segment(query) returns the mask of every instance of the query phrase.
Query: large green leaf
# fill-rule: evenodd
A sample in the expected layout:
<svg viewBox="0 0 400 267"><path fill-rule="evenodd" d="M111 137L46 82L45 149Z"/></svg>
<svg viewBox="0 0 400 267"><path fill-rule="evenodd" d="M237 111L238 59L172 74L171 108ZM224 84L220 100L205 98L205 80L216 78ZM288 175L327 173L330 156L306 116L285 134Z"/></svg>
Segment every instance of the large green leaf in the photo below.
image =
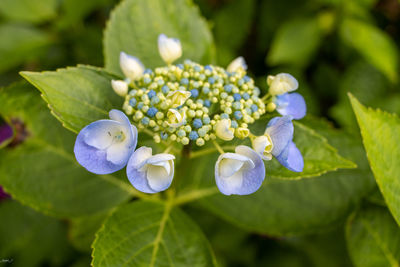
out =
<svg viewBox="0 0 400 267"><path fill-rule="evenodd" d="M398 77L398 54L396 46L393 40L389 36L389 35L378 28L374 26L355 19L345 19L340 27L340 33L341 37L346 44L354 48L372 64L379 69L392 81L397 81Z"/></svg>
<svg viewBox="0 0 400 267"><path fill-rule="evenodd" d="M33 1L29 0L2 0L0 3L0 14L7 19L11 20L27 22L38 23L48 20L56 16L56 9L58 4L58 0L37 0Z"/></svg>
<svg viewBox="0 0 400 267"><path fill-rule="evenodd" d="M375 266L384 267L395 267L399 266L400 252L400 229L389 212L384 207L372 206L363 209L352 216L349 220L346 229L347 244L350 255L355 266L364 267L371 267Z"/></svg>
<svg viewBox="0 0 400 267"><path fill-rule="evenodd" d="M292 64L300 66L304 66L316 50L320 42L322 35L322 33L319 27L317 17L311 17L309 18L295 19L287 22L278 30L272 43L270 51L267 58L267 62L271 65L286 64Z"/></svg>
<svg viewBox="0 0 400 267"><path fill-rule="evenodd" d="M397 115L384 112L380 110L369 109L362 105L357 99L350 95L350 99L360 127L364 145L367 153L368 159L378 185L382 193L389 208L398 224L400 224L400 139L400 120Z"/></svg>
<svg viewBox="0 0 400 267"><path fill-rule="evenodd" d="M183 54L182 59L190 59L197 62L206 64L213 63L214 57L214 48L213 39L206 22L200 15L197 7L193 5L192 0L124 0L112 13L105 31L104 41L105 65L107 70L117 74L121 74L119 63L119 55L121 51L128 53L137 57L143 62L146 67L152 68L158 66L165 65L159 55L157 45L157 38L159 34L163 33L171 37L180 38L183 48Z"/></svg>
<svg viewBox="0 0 400 267"><path fill-rule="evenodd" d="M51 115L35 89L26 83L19 83L3 89L0 93L0 114L8 121L19 121L24 124L28 137L20 144L13 148L7 148L0 150L0 184L16 199L40 211L61 217L86 215L108 209L130 198L136 191L128 184L111 175L102 176L91 174L77 163L73 154L74 134L64 129Z"/></svg>
<svg viewBox="0 0 400 267"><path fill-rule="evenodd" d="M93 242L95 237L95 233L99 230L107 216L109 215L109 211L100 213L86 216L74 218L70 220L69 229L69 237L72 245L77 249L81 251L86 252L91 250L91 245Z"/></svg>
<svg viewBox="0 0 400 267"><path fill-rule="evenodd" d="M28 26L16 24L0 24L0 58L2 59L0 62L0 72L4 71L17 66L22 63L37 57L43 50L43 48L51 42L49 36L41 30Z"/></svg>
<svg viewBox="0 0 400 267"><path fill-rule="evenodd" d="M204 208L214 213L218 216L247 230L274 235L299 234L313 232L328 228L335 224L343 222L356 203L372 189L374 185L365 156L358 140L351 136L333 129L327 124L319 122L311 125L317 130L323 129L324 136L339 149L340 153L357 163L358 169L330 172L317 178L295 180L279 179L268 177L261 188L256 193L246 196L224 196L216 189L214 178L214 166L217 155L208 156L203 158L196 158L191 161L183 163L177 170L176 179L179 184L180 195L176 202L186 202L198 198L202 198L198 203ZM191 166L186 171L184 166ZM270 170L267 166L267 176Z"/></svg>
<svg viewBox="0 0 400 267"><path fill-rule="evenodd" d="M393 100L393 97L388 97L389 81L384 74L383 74L376 68L364 60L358 60L349 65L343 76L338 79L339 95L339 99L337 103L330 111L331 116L343 127L354 132L358 132L358 127L356 119L353 115L353 111L350 103L348 99L347 93L350 92L361 101L365 104L370 105L379 106L378 99ZM338 92L336 89L336 95Z"/></svg>
<svg viewBox="0 0 400 267"><path fill-rule="evenodd" d="M351 161L346 159L339 155L336 149L329 144L325 138L317 133L317 132L301 123L295 122L295 134L294 141L302 153L304 160L304 167L303 172L299 173L290 171L283 167L278 161L274 160L265 163L267 172L267 175L275 178L290 179L296 179L319 176L330 171L334 171L338 169L354 168L357 166Z"/></svg>
<svg viewBox="0 0 400 267"><path fill-rule="evenodd" d="M99 232L93 245L93 266L167 266L216 266L216 262L208 242L199 228L187 215L177 208L173 208L171 202L167 202L166 204L141 201L137 201L121 206L108 218Z"/></svg>
<svg viewBox="0 0 400 267"><path fill-rule="evenodd" d="M74 132L78 132L85 126L94 121L101 119L108 118L108 112L114 108L120 109L122 106L123 99L116 94L111 87L111 82L112 76L101 69L87 66L79 66L65 69L60 69L56 71L48 71L40 73L36 72L22 72L21 75L41 91L43 97L48 104L54 116L62 122L64 126Z"/></svg>
<svg viewBox="0 0 400 267"><path fill-rule="evenodd" d="M27 207L21 205L15 201L11 200L3 200L0 204L0 212L1 216L0 225L0 261L2 266L14 266L19 267L34 266L63 266L71 255L72 250L66 238L66 229L62 223L52 218L47 217ZM13 262L7 263L8 260Z"/></svg>

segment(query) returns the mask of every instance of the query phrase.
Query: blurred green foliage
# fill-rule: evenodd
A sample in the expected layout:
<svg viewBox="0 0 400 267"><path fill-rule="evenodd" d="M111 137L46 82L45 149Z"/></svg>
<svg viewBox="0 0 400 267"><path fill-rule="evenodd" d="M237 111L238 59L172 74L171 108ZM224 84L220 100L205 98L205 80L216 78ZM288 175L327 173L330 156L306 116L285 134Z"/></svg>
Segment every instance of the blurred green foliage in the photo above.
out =
<svg viewBox="0 0 400 267"><path fill-rule="evenodd" d="M319 178L294 181L270 180L268 185L251 197L227 199L218 195L208 197L183 208L192 218L186 230L190 232L193 220L199 225L207 237L221 266L371 266L398 266L400 247L399 227L389 212L376 186L363 151L359 129L347 95L349 91L365 105L400 114L399 62L400 22L400 3L396 0L195 0L214 35L217 64L225 66L238 55L244 56L250 71L262 90L266 90L265 78L267 74L274 74L282 71L292 73L300 82L299 92L305 97L310 115L304 121L305 125L316 130L345 156L355 161L359 168L326 174ZM32 110L45 105L31 86L15 82L21 81L18 72L49 70L80 64L103 66L103 31L117 0L0 0L0 86L8 88L0 89L0 113L6 119L9 113L28 116ZM0 201L0 260L12 259L14 263L0 262L6 266L90 266L90 245L113 204L125 200L125 195L115 188L116 195L107 195L90 187L90 181L96 178L89 174L74 175L83 170L71 165L60 174L52 173L59 181L62 175L86 179L85 192L74 193L79 183L64 184L65 188L52 188L65 192L55 201L67 209L59 211L44 195L54 192L35 184L36 179L43 179L42 173L36 169L29 180L29 185L18 177L7 182L21 190L22 199L27 191L45 192L42 198L25 200L33 206L46 210L46 214L59 218L48 217L10 199ZM34 163L41 153L55 153L50 149L35 150L35 133L47 131L37 126L48 114L32 119L32 143L22 149L8 147L1 151L3 158L24 156ZM65 148L73 139L68 132L58 133L63 128L51 117L53 127L44 143L56 136L66 141L58 143L57 150ZM212 58L214 53L210 40L205 40L211 48L198 55L199 59ZM60 165L67 165L65 158L52 156L52 161ZM248 214L239 213L235 205L241 205L250 209ZM270 216L260 217L256 209L267 209ZM186 43L197 41L193 36L183 36ZM314 115L326 117L329 123L316 120ZM140 37L124 36L129 40L141 42ZM192 26L194 30L203 30L204 24ZM18 95L18 102L11 102L12 94ZM183 27L178 20L182 14L176 14L176 24ZM71 203L81 209L69 210ZM25 111L21 103L30 107ZM138 15L147 16L138 11Z"/></svg>

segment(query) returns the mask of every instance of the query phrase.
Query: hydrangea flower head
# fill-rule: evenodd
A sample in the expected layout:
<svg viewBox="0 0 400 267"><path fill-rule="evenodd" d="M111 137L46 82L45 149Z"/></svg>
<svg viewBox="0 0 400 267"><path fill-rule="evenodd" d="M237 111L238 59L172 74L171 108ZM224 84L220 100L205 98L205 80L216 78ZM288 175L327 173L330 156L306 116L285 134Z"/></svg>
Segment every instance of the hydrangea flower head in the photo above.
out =
<svg viewBox="0 0 400 267"><path fill-rule="evenodd" d="M100 120L92 123L82 129L77 138L75 146L75 154L79 163L89 171L100 174L110 173L121 169L126 166L126 174L133 187L142 192L151 194L163 191L170 187L174 177L175 155L169 152L171 148L179 149L183 146L199 149L208 142L212 142L220 155L215 164L215 179L217 187L225 195L245 195L253 193L260 188L265 178L266 169L263 160L271 160L273 156L284 166L292 171L301 172L304 166L302 155L292 140L294 130L292 119L301 119L305 114L306 109L303 97L296 93L288 93L297 89L299 83L292 75L283 73L268 77L269 93L260 98L261 91L251 77L247 75L247 66L242 56L233 60L226 69L215 65L204 65L185 59L182 64L171 64L183 55L180 41L161 34L158 39L159 54L167 65L147 70L137 57L120 52L120 65L125 77L111 81L111 86L115 93L124 98L123 112L116 110L110 111L110 120ZM136 127L131 124L130 120L142 131L152 136L156 146L160 143L169 147L162 153L153 155L151 147L143 146L135 150L138 136ZM254 136L248 126L263 117L264 113L276 111L285 116L273 118L268 124L263 136ZM218 142L242 141L248 138L251 140L254 150L244 145L237 145L233 152L225 152Z"/></svg>

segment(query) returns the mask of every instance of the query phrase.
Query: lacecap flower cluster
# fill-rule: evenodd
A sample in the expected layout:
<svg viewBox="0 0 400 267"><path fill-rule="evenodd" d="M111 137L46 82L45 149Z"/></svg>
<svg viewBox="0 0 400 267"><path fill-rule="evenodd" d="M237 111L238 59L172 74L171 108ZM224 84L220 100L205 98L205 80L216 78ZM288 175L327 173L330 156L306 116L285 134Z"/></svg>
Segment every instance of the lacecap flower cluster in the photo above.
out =
<svg viewBox="0 0 400 267"><path fill-rule="evenodd" d="M208 142L212 142L220 155L215 165L215 178L217 186L223 194L247 195L259 190L265 177L264 161L271 160L273 156L285 167L292 171L302 172L304 164L302 155L292 140L294 129L292 120L304 117L306 113L306 105L303 97L297 93L291 93L298 88L298 81L290 74L282 73L267 78L269 93L260 98L260 90L255 84L253 79L247 75L247 65L242 57L235 59L227 68L211 65L204 66L187 59L181 64L171 64L183 55L180 41L161 34L158 39L159 54L167 65L153 69L146 69L139 59L123 52L120 53L120 67L125 76L125 80L111 80L113 91L125 99L122 110L110 110L110 119L96 121L83 128L78 135L74 150L77 161L89 171L98 174L109 174L125 167L129 181L137 190L147 193L155 193L166 190L171 184L174 176L174 164L175 156L169 152L173 144L204 146ZM151 148L143 146L137 149L138 129L151 134L156 144L161 142L171 145L164 153L153 155ZM281 115L270 120L263 135L255 137L248 127L266 113L275 111ZM236 147L234 152L225 153L217 141L232 141L234 138L251 140L252 148L241 145Z"/></svg>

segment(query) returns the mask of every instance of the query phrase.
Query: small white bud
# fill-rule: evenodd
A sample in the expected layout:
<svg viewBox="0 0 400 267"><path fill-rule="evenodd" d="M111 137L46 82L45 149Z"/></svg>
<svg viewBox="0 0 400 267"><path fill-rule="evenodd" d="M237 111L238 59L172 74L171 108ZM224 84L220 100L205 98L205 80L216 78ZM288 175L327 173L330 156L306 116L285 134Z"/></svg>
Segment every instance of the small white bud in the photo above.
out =
<svg viewBox="0 0 400 267"><path fill-rule="evenodd" d="M231 120L229 119L223 119L219 121L218 121L215 126L215 134L221 139L225 141L229 141L233 139L234 137L234 130L235 129L231 128Z"/></svg>
<svg viewBox="0 0 400 267"><path fill-rule="evenodd" d="M116 94L117 94L122 97L125 97L128 91L128 85L125 81L121 80L112 80L111 85L112 83L112 87Z"/></svg>
<svg viewBox="0 0 400 267"><path fill-rule="evenodd" d="M288 92L295 91L298 87L298 82L292 75L285 73L280 73L275 76L269 75L267 78L267 83L269 86L269 93L272 95L279 95L284 94Z"/></svg>
<svg viewBox="0 0 400 267"><path fill-rule="evenodd" d="M243 70L247 70L247 65L243 57L239 57L235 59L228 65L227 70L229 72L237 72L237 71L242 69Z"/></svg>
<svg viewBox="0 0 400 267"><path fill-rule="evenodd" d="M182 56L182 47L179 39L173 38L169 38L165 35L164 34L160 34L158 38L158 47L161 58L168 64L170 64Z"/></svg>
<svg viewBox="0 0 400 267"><path fill-rule="evenodd" d="M139 59L133 56L127 54L121 51L120 56L120 66L122 71L126 77L132 80L135 80L142 76L144 72L145 68L144 66Z"/></svg>

